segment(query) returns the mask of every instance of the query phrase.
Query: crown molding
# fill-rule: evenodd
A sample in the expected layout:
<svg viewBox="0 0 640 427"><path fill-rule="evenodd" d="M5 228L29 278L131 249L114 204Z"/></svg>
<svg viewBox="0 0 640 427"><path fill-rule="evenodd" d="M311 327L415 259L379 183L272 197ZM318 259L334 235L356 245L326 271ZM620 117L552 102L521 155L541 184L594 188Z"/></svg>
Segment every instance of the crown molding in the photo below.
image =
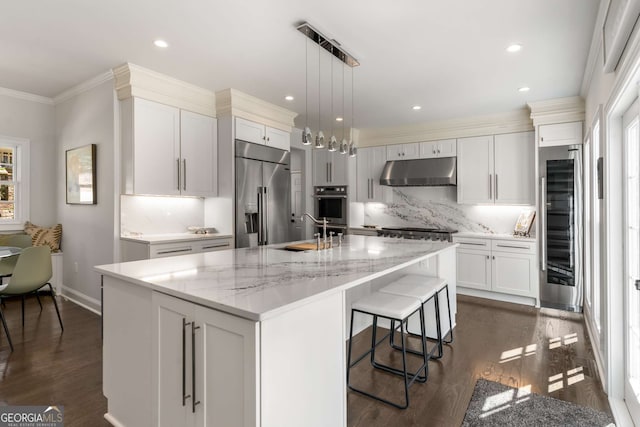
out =
<svg viewBox="0 0 640 427"><path fill-rule="evenodd" d="M54 105L54 99L46 97L25 92L0 87L0 95L17 99L49 105Z"/></svg>
<svg viewBox="0 0 640 427"><path fill-rule="evenodd" d="M137 97L177 107L186 110L209 116L216 117L216 107L215 94L211 91L148 69L130 63L126 63L112 69L115 77L115 88L119 100Z"/></svg>
<svg viewBox="0 0 640 427"><path fill-rule="evenodd" d="M574 97L568 97L528 103L531 113L531 118L535 126L554 123L572 122L585 120L585 106L584 99L579 96Z"/></svg>
<svg viewBox="0 0 640 427"><path fill-rule="evenodd" d="M228 115L235 116L258 122L287 132L291 132L294 125L294 119L298 114L282 107L270 103L232 88L216 92L216 106L217 112L221 115Z"/></svg>
<svg viewBox="0 0 640 427"><path fill-rule="evenodd" d="M86 81L74 86L71 88L61 93L53 98L54 104L58 104L66 101L96 87L105 82L109 81L113 79L113 72L109 70L105 72Z"/></svg>
<svg viewBox="0 0 640 427"><path fill-rule="evenodd" d="M465 137L521 132L534 130L527 108L510 112L491 115L452 119L399 127L359 129L358 136L359 147L418 142Z"/></svg>
<svg viewBox="0 0 640 427"><path fill-rule="evenodd" d="M602 29L608 6L608 1L601 1L594 27L594 29L589 52L580 91L581 96L586 98L591 84L592 79L598 65L598 64L602 65L601 59L602 49Z"/></svg>

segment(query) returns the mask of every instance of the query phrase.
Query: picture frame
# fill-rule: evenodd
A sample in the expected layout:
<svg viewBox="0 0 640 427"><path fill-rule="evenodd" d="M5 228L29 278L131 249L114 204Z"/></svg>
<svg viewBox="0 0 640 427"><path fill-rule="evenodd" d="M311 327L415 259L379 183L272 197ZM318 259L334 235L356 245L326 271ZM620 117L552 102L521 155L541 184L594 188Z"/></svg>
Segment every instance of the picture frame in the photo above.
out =
<svg viewBox="0 0 640 427"><path fill-rule="evenodd" d="M513 234L515 235L513 236L529 237L531 228L535 219L536 214L535 210L521 212L515 225Z"/></svg>
<svg viewBox="0 0 640 427"><path fill-rule="evenodd" d="M65 151L66 198L66 204L92 205L97 204L96 162L96 144L90 144L67 150Z"/></svg>

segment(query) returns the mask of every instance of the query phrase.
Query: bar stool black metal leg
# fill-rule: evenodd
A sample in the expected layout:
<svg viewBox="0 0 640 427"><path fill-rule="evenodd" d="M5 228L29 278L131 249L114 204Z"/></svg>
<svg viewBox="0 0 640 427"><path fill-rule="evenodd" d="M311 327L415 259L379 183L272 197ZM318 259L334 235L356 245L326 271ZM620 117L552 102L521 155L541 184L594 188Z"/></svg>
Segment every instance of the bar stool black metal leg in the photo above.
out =
<svg viewBox="0 0 640 427"><path fill-rule="evenodd" d="M372 333L371 340L371 345L370 362L372 366L376 366L375 357L376 342L377 332L377 321L378 317L377 315L373 315Z"/></svg>
<svg viewBox="0 0 640 427"><path fill-rule="evenodd" d="M352 309L351 315L350 332L349 336L348 353L347 373L346 377L347 385L351 389L350 380L351 358L352 352L353 329L354 317L354 312Z"/></svg>
<svg viewBox="0 0 640 427"><path fill-rule="evenodd" d="M449 293L448 284L445 286L447 301L448 312L449 328L449 332L443 337L443 341L448 344L451 344L453 341L453 331L451 313L451 309ZM449 340L445 340L447 335L451 336L450 337Z"/></svg>
<svg viewBox="0 0 640 427"><path fill-rule="evenodd" d="M405 392L405 406L397 406L401 409L404 409L408 407L409 403L409 382L407 369L406 354L405 331L403 326L404 322L400 321L401 337L402 355L404 376Z"/></svg>
<svg viewBox="0 0 640 427"><path fill-rule="evenodd" d="M432 355L433 349L430 354L430 358L437 359L441 358L443 355L442 336L441 327L440 310L439 297L439 293L436 293L434 299L435 312L437 337L436 338L437 342L438 356L434 357Z"/></svg>
<svg viewBox="0 0 640 427"><path fill-rule="evenodd" d="M12 350L13 353L14 349L10 335L2 309L0 307L0 321L2 322L6 336L10 346L11 352Z"/></svg>

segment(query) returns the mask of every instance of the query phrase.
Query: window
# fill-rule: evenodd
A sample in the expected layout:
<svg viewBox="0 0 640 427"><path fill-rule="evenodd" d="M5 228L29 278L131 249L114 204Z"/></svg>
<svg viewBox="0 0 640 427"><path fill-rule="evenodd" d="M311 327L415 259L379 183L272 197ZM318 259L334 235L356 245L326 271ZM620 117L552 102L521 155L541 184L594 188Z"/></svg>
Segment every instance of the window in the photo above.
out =
<svg viewBox="0 0 640 427"><path fill-rule="evenodd" d="M0 230L16 230L21 229L24 223L29 217L29 140L0 136Z"/></svg>

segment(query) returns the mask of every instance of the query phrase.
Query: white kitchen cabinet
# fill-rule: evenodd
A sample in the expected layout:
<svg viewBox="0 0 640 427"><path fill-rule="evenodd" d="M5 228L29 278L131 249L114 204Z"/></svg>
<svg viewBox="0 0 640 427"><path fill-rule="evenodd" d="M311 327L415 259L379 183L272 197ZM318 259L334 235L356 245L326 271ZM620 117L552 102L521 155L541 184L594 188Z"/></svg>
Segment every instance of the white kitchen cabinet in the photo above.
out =
<svg viewBox="0 0 640 427"><path fill-rule="evenodd" d="M537 298L537 266L535 250L535 241L529 240L525 241L515 239L495 240L476 238L454 237L454 242L461 244L457 250L457 261L458 287L467 288L504 294Z"/></svg>
<svg viewBox="0 0 640 427"><path fill-rule="evenodd" d="M383 186L379 183L381 174L387 159L387 151L385 147L370 147L359 149L356 159L356 168L357 172L356 183L356 202L391 202L391 187Z"/></svg>
<svg viewBox="0 0 640 427"><path fill-rule="evenodd" d="M122 162L124 194L217 196L217 123L215 118L180 110L174 107L138 98L130 98L121 102L122 126Z"/></svg>
<svg viewBox="0 0 640 427"><path fill-rule="evenodd" d="M254 143L261 144L288 151L290 150L290 133L255 122L238 117L235 117L235 138L241 140Z"/></svg>
<svg viewBox="0 0 640 427"><path fill-rule="evenodd" d="M457 201L461 204L488 204L494 202L493 187L493 171L494 167L493 144L493 136L483 136L479 137L460 138L457 142Z"/></svg>
<svg viewBox="0 0 640 427"><path fill-rule="evenodd" d="M215 118L187 111L181 110L180 115L180 157L182 161L181 168L182 173L180 190L182 195L205 197L213 197L217 195L218 184L217 179L217 122Z"/></svg>
<svg viewBox="0 0 640 427"><path fill-rule="evenodd" d="M121 239L121 257L123 262L157 258L198 253L215 251L229 249L233 249L232 236L224 237L208 238L204 237L195 239L186 239L181 241L177 241L162 243L152 243L145 241L137 241L129 239Z"/></svg>
<svg viewBox="0 0 640 427"><path fill-rule="evenodd" d="M406 144L402 144L390 145L386 146L387 150L387 160L405 160L416 159L420 157L420 143L410 143Z"/></svg>
<svg viewBox="0 0 640 427"><path fill-rule="evenodd" d="M322 149L313 149L313 186L323 186L348 185L348 155L339 153L338 151L330 152L326 148Z"/></svg>
<svg viewBox="0 0 640 427"><path fill-rule="evenodd" d="M455 157L457 154L457 148L456 139L450 139L446 140L441 140L422 142L420 144L420 158L452 157Z"/></svg>
<svg viewBox="0 0 640 427"><path fill-rule="evenodd" d="M582 135L582 122L571 122L567 123L563 123L542 125L539 126L539 147L545 147L580 144L583 144Z"/></svg>
<svg viewBox="0 0 640 427"><path fill-rule="evenodd" d="M152 363L152 376L153 402L155 426L254 426L259 424L259 413L257 409L257 351L258 323L236 317L153 291L152 300L153 317L152 330L152 340L154 359Z"/></svg>
<svg viewBox="0 0 640 427"><path fill-rule="evenodd" d="M494 199L496 204L521 205L535 205L535 170L534 166L535 160L534 132L521 132L509 134L497 135L494 138Z"/></svg>
<svg viewBox="0 0 640 427"><path fill-rule="evenodd" d="M457 187L458 203L465 204L494 204L517 205L534 205L534 171L535 148L533 131L518 133L490 136L463 138L457 140L457 168L458 180Z"/></svg>

